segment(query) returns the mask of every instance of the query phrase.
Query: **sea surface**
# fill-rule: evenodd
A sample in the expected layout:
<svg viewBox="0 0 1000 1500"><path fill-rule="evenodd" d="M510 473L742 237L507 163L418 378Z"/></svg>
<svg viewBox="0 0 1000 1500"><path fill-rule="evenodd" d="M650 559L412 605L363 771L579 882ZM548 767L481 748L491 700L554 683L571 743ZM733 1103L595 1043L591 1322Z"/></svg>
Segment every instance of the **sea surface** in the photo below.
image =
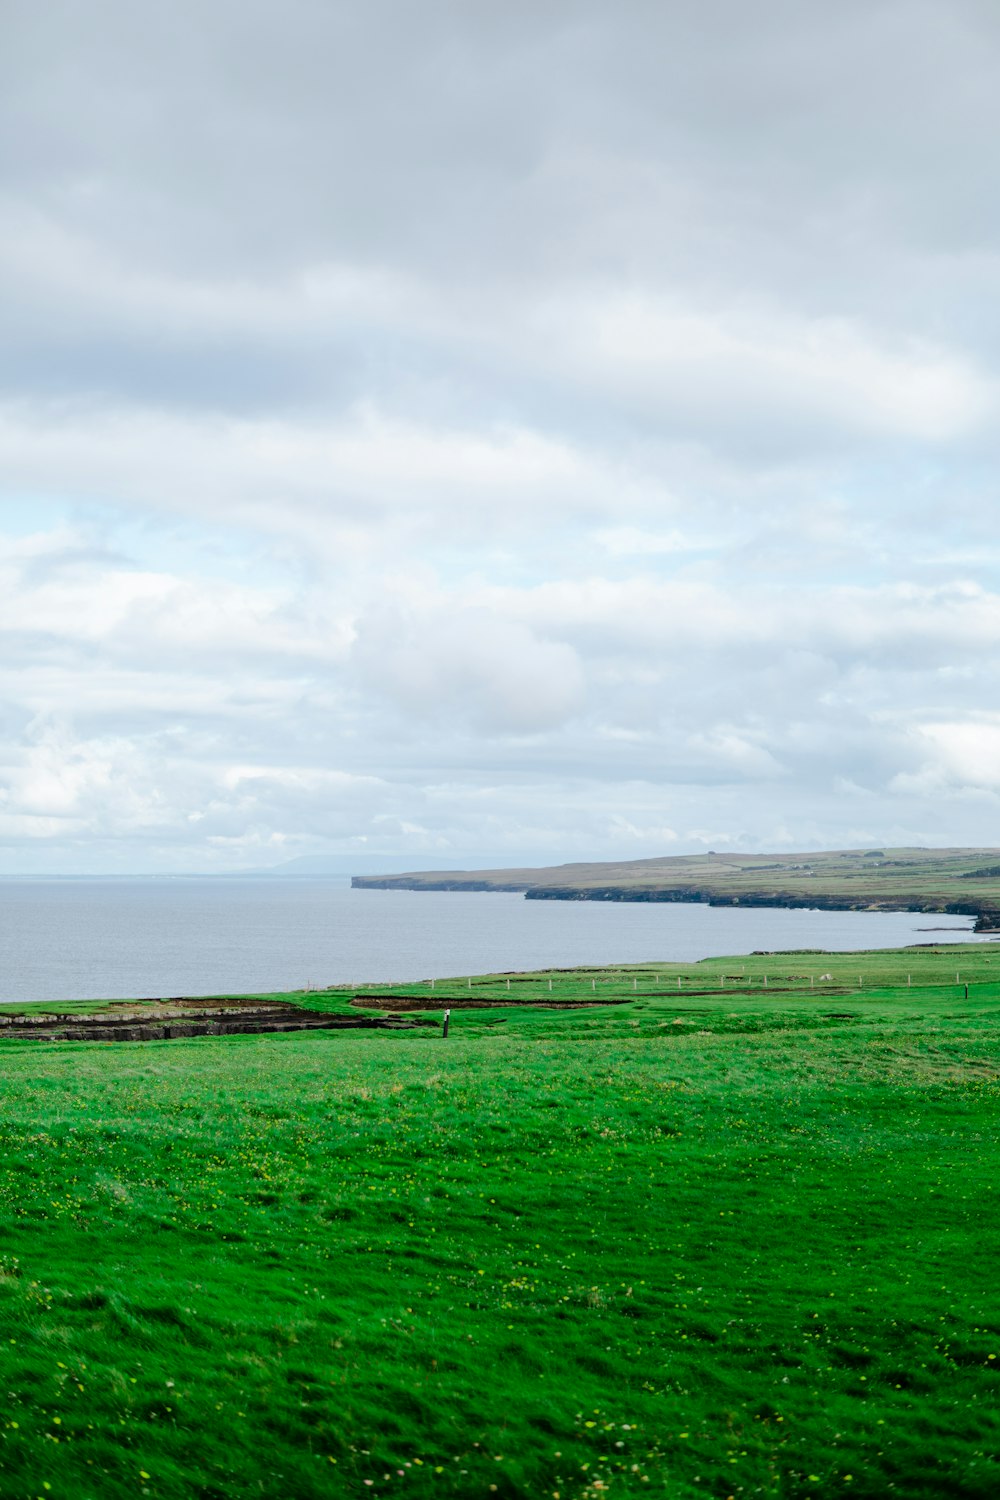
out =
<svg viewBox="0 0 1000 1500"><path fill-rule="evenodd" d="M971 919L911 913L847 913L711 907L705 905L531 901L514 894L352 890L344 877L0 879L0 1001L147 997L293 989L344 983L415 980L511 970L622 962L693 961L706 956L807 948L835 951L974 940Z"/></svg>

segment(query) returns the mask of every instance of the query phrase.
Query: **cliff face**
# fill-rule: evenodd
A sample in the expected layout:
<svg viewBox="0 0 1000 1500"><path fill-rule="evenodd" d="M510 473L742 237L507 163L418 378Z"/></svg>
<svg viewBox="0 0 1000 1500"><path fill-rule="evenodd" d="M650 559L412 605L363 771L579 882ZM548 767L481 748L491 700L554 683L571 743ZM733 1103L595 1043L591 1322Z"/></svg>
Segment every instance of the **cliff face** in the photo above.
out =
<svg viewBox="0 0 1000 1500"><path fill-rule="evenodd" d="M976 931L1000 931L1000 909L988 908L973 899L943 903L904 897L883 897L876 900L854 900L847 896L818 893L807 896L782 892L746 891L738 895L727 895L687 888L658 888L598 887L582 889L551 887L526 889L525 898L531 900L578 900L615 902L698 903L718 907L773 908L842 911L907 911L976 917Z"/></svg>
<svg viewBox="0 0 1000 1500"><path fill-rule="evenodd" d="M706 903L712 905L838 910L911 911L976 917L978 931L1000 931L1000 867L995 849L956 849L934 850L906 848L885 850L825 851L794 855L709 854L601 864L575 864L536 869L415 872L400 875L353 877L353 887L375 889L524 893L527 899Z"/></svg>

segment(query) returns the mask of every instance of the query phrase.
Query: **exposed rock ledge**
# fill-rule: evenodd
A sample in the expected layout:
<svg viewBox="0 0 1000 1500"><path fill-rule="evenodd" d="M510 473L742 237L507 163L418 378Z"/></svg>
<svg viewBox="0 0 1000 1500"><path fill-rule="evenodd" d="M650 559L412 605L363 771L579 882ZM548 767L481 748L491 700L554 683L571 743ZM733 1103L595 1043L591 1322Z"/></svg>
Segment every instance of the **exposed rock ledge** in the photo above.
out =
<svg viewBox="0 0 1000 1500"><path fill-rule="evenodd" d="M782 893L751 891L732 896L690 888L644 888L611 886L583 888L545 886L525 889L525 898L531 900L583 900L592 901L705 904L716 907L735 907L825 910L829 911L914 912L975 917L977 932L1000 931L1000 909L985 907L973 900L956 901L945 903L915 901L902 898L881 898L877 901L859 900L845 896L817 893L806 896L798 896Z"/></svg>

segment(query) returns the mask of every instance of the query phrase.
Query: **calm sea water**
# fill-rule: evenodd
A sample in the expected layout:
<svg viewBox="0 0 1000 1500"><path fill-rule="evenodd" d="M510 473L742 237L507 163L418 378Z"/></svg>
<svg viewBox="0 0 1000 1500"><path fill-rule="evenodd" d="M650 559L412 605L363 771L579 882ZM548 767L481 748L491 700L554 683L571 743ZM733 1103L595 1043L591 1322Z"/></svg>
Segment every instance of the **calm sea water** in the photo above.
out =
<svg viewBox="0 0 1000 1500"><path fill-rule="evenodd" d="M574 964L681 960L762 950L824 948L833 951L972 939L971 920L923 915L732 909L692 905L527 901L518 895L355 891L340 877L0 880L0 1001L111 998L288 989L344 982L397 981Z"/></svg>

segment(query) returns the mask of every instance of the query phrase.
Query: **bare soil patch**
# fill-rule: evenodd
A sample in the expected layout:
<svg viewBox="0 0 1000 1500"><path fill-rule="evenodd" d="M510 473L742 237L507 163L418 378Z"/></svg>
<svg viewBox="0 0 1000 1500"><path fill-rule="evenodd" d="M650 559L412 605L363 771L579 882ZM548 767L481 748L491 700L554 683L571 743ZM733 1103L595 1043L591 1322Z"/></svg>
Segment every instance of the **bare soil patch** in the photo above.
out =
<svg viewBox="0 0 1000 1500"><path fill-rule="evenodd" d="M514 996L487 998L470 998L466 995L449 996L436 992L432 997L380 995L376 996L355 994L350 1001L352 1007L397 1011L436 1011L444 1009L530 1009L561 1010L590 1008L629 1004L635 997L569 1000L549 999L525 999Z"/></svg>
<svg viewBox="0 0 1000 1500"><path fill-rule="evenodd" d="M147 1041L203 1036L240 1035L299 1031L350 1029L408 1029L429 1023L414 1019L376 1018L326 1014L305 1009L293 1003L242 997L173 997L161 1000L113 1002L92 1013L47 1014L16 1012L0 1013L0 1038L19 1038L80 1041Z"/></svg>

